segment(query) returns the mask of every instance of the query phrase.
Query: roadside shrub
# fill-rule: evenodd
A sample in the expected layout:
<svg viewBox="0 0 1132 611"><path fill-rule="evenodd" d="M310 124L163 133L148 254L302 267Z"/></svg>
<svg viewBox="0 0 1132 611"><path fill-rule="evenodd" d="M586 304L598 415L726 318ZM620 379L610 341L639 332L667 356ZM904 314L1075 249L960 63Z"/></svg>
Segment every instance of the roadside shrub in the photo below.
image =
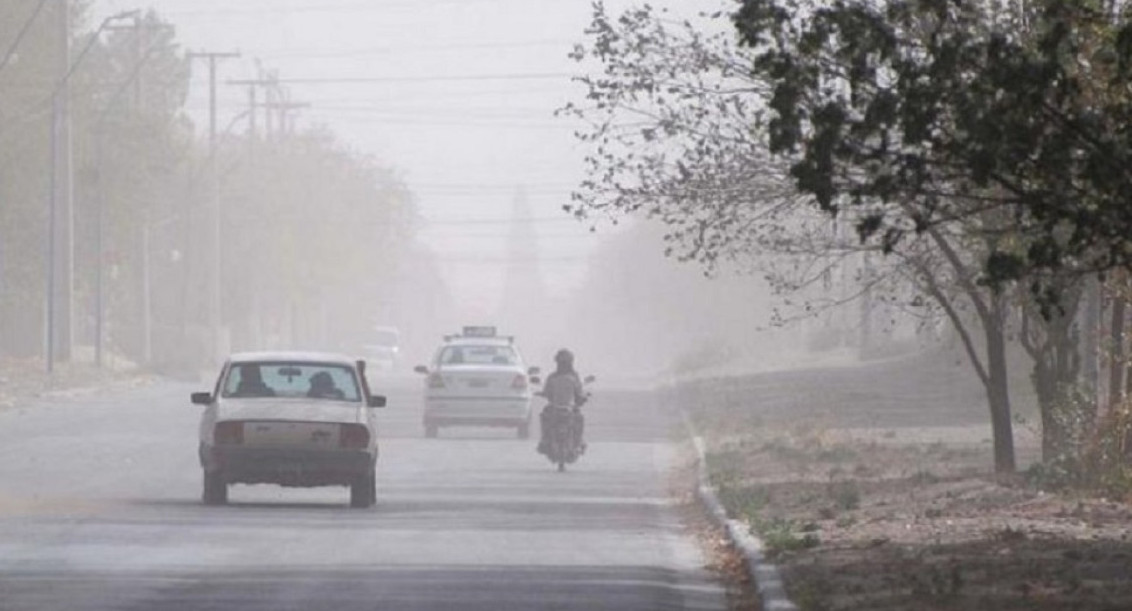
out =
<svg viewBox="0 0 1132 611"><path fill-rule="evenodd" d="M707 469L709 478L719 487L739 480L742 474L740 466L742 459L742 453L738 450L729 449L705 453L705 465Z"/></svg>
<svg viewBox="0 0 1132 611"><path fill-rule="evenodd" d="M760 513L771 501L771 493L763 486L740 486L728 484L718 484L718 496L725 509L732 515L744 517L749 521L757 520Z"/></svg>
<svg viewBox="0 0 1132 611"><path fill-rule="evenodd" d="M752 521L751 531L761 538L768 554L772 556L785 552L811 549L819 546L821 542L817 533L811 528L800 527L795 521L781 518L773 518L769 519L759 519Z"/></svg>
<svg viewBox="0 0 1132 611"><path fill-rule="evenodd" d="M940 477L934 473L928 470L919 470L911 475L908 480L915 485L930 485L938 483L942 480Z"/></svg>
<svg viewBox="0 0 1132 611"><path fill-rule="evenodd" d="M828 495L836 508L843 511L848 511L858 509L861 501L861 492L858 483L852 480L831 482L828 488Z"/></svg>

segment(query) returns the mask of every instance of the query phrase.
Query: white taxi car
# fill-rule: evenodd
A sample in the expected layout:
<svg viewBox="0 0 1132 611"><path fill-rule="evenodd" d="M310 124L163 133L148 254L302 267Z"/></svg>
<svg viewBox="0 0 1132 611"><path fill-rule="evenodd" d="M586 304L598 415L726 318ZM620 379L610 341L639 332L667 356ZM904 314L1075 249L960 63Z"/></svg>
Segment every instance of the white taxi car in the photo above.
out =
<svg viewBox="0 0 1132 611"><path fill-rule="evenodd" d="M364 375L365 363L332 353L258 352L232 355L223 366L213 392L192 393L191 403L207 406L201 416L199 456L203 472L203 502L212 505L227 503L229 485L269 483L288 487L349 486L351 507L369 507L376 502L375 466L378 455L375 414L372 408L385 407L385 396L371 395Z"/></svg>
<svg viewBox="0 0 1132 611"><path fill-rule="evenodd" d="M423 424L427 438L436 437L440 428L452 426L514 427L518 437L524 439L530 436L532 385L538 385L538 367L527 368L512 336L497 336L495 327L465 327L460 335L446 336L444 342L435 353L430 366L418 365L414 371L425 375Z"/></svg>

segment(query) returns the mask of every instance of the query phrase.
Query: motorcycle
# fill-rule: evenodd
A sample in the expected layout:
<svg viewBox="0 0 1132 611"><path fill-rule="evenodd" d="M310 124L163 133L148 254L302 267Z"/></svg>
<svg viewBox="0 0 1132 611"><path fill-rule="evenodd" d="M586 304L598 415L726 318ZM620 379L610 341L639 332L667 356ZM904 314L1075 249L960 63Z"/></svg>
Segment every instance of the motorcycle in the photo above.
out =
<svg viewBox="0 0 1132 611"><path fill-rule="evenodd" d="M584 453L585 447L581 440L582 415L578 409L584 401L578 405L569 407L546 405L539 423L544 427L543 438L545 442L545 456L556 466L559 472L565 471L566 465L574 463ZM594 380L594 376L587 376L583 382L588 384ZM586 401L591 396L588 391L585 395ZM545 396L541 391L537 396Z"/></svg>

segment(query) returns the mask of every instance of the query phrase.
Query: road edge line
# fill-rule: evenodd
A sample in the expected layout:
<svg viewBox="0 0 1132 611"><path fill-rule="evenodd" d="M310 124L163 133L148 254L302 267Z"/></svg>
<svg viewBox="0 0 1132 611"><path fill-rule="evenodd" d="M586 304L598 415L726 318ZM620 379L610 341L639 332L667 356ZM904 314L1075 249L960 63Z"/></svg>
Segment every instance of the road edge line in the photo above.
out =
<svg viewBox="0 0 1132 611"><path fill-rule="evenodd" d="M731 544L741 552L747 563L747 572L755 587L763 611L797 611L798 607L788 598L777 566L768 562L763 552L763 544L751 531L747 522L729 517L718 496L707 471L705 445L683 407L679 406L685 426L695 450L697 481L697 496L707 509L713 520L726 532Z"/></svg>

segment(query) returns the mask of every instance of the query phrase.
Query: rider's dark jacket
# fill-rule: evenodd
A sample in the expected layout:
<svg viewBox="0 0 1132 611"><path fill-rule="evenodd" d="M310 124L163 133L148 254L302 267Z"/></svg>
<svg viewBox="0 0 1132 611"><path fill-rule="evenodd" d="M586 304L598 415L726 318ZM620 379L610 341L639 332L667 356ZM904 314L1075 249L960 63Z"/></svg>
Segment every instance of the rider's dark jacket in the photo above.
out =
<svg viewBox="0 0 1132 611"><path fill-rule="evenodd" d="M549 404L555 407L569 408L580 405L585 402L585 395L582 383L576 372L559 370L550 374L545 381L543 392Z"/></svg>

